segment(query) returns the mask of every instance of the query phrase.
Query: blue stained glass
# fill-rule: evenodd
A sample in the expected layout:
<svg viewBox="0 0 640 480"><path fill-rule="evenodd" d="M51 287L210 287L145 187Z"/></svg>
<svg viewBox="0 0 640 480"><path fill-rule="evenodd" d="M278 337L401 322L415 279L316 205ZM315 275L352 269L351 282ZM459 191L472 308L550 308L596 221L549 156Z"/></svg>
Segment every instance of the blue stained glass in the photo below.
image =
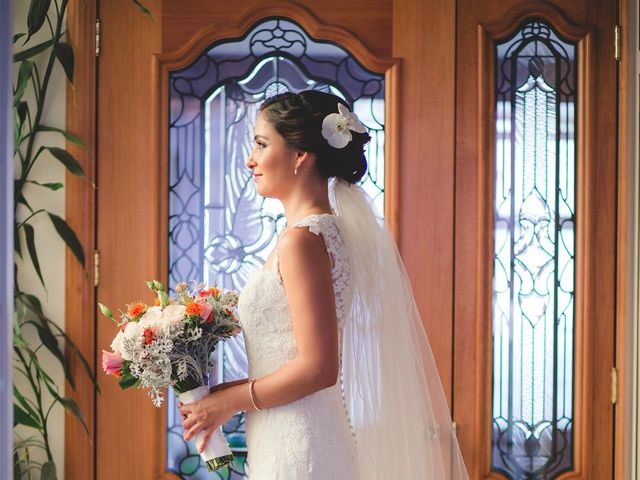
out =
<svg viewBox="0 0 640 480"><path fill-rule="evenodd" d="M240 291L252 272L263 265L285 223L284 213L279 200L259 197L245 162L252 148L253 128L260 104L268 97L280 92L314 89L333 93L347 100L369 130L372 140L367 147L368 172L360 184L375 200L380 211L384 211L384 121L385 115L384 76L367 70L346 51L337 45L311 39L300 26L287 19L271 18L258 23L243 38L215 43L186 69L170 72L169 201L169 287L181 281L197 280ZM244 415L239 413L222 427L237 459L231 466L211 475L199 461L194 446L183 442L180 417L175 407L175 396L168 394L167 469L186 479L219 478L234 480L245 478L251 467L246 462ZM246 377L247 365L242 335L215 351L211 384Z"/></svg>
<svg viewBox="0 0 640 480"><path fill-rule="evenodd" d="M576 46L564 40L548 24L538 20L530 20L523 23L516 33L496 45L495 198L493 304L493 422L492 468L512 479L552 479L571 469L573 462L573 427L574 283L576 154L575 150Z"/></svg>

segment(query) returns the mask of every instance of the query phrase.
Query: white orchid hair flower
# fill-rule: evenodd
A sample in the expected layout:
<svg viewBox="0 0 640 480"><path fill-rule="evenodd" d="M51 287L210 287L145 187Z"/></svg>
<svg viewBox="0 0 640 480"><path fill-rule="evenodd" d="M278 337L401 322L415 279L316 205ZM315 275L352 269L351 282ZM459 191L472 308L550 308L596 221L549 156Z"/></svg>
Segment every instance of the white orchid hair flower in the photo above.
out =
<svg viewBox="0 0 640 480"><path fill-rule="evenodd" d="M366 129L360 121L355 113L353 113L345 106L341 103L338 103L338 109L339 113L331 113L324 118L322 125L322 135L332 147L340 149L344 147L351 141L352 137L351 131L362 133L366 133Z"/></svg>

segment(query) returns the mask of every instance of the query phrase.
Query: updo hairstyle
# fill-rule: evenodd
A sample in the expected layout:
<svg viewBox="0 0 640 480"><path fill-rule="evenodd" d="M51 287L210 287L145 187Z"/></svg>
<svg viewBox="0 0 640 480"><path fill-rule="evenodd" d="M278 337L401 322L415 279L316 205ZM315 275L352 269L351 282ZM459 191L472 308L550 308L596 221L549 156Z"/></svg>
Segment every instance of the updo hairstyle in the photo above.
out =
<svg viewBox="0 0 640 480"><path fill-rule="evenodd" d="M338 101L349 108L346 102L338 96L314 90L309 90L298 93L285 92L269 98L262 103L260 109L271 126L283 137L288 148L316 154L316 163L320 174L326 178L337 177L345 180L350 183L356 183L363 177L367 169L367 162L364 152L364 147L371 139L368 133L360 133L351 131L352 139L345 147L339 149L332 147L322 135L322 124L325 117L332 113L338 113Z"/></svg>

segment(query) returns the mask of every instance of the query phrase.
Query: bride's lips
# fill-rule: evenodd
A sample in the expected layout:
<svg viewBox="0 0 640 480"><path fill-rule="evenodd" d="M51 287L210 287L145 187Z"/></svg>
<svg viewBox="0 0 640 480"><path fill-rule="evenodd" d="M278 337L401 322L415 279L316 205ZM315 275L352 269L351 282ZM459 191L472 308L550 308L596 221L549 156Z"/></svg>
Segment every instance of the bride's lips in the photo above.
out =
<svg viewBox="0 0 640 480"><path fill-rule="evenodd" d="M262 174L256 174L252 176L254 176L254 180L255 179L260 176L262 176Z"/></svg>

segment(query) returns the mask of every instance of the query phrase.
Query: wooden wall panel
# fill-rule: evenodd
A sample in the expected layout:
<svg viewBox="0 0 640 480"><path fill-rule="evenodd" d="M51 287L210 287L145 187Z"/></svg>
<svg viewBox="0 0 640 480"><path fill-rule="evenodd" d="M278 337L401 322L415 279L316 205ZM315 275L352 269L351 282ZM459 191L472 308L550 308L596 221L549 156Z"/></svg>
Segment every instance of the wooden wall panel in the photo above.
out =
<svg viewBox="0 0 640 480"><path fill-rule="evenodd" d="M393 0L393 40L392 55L402 60L398 86L400 99L398 114L399 236L399 249L405 261L407 270L450 405L454 400L452 396L452 334L452 303L454 283L453 270L454 162L455 64L455 3L448 0L417 2L413 0Z"/></svg>
<svg viewBox="0 0 640 480"><path fill-rule="evenodd" d="M184 0L178 1L164 0L162 11L163 19L162 52L178 51L198 30L207 28L213 23L220 23L230 25L241 23L244 16L262 14L272 10L274 6L281 8L289 4L305 8L313 13L321 24L338 26L351 32L375 54L381 57L391 57L391 25L392 5L390 0L371 0L365 3L359 1L345 2L341 0L303 0L259 2L204 2L200 0Z"/></svg>
<svg viewBox="0 0 640 480"><path fill-rule="evenodd" d="M637 2L626 0L619 0L619 23L621 27L621 54L619 78L618 122L619 126L618 149L618 193L617 200L619 207L617 233L617 282L618 286L616 294L616 366L618 374L618 390L615 421L615 433L616 455L614 461L615 479L620 480L631 478L634 454L631 450L633 430L633 354L634 335L639 335L634 329L633 307L634 297L634 282L634 236L638 234L634 208L634 186L637 169L635 150L638 137L634 138L634 126L637 133L637 117L635 84L638 73L636 64L639 47L637 43L638 18L630 16L637 13Z"/></svg>
<svg viewBox="0 0 640 480"><path fill-rule="evenodd" d="M95 351L95 304L93 280L95 237L95 202L96 192L94 183L96 175L96 88L95 25L96 3L73 0L68 3L67 15L68 39L74 49L75 67L73 87L67 83L66 129L81 138L87 145L86 150L68 141L66 148L82 165L87 178L79 178L68 173L65 178L66 204L65 218L76 233L84 249L87 264L84 270L76 258L66 248L65 269L65 330L96 372ZM87 376L84 368L73 352L67 347L67 356L71 359L72 371L76 385L75 392L67 383L65 393L77 402L85 418L88 428L88 434L75 417L65 413L65 476L71 479L87 479L93 477L95 464L94 457L94 411L96 396L91 380Z"/></svg>
<svg viewBox="0 0 640 480"><path fill-rule="evenodd" d="M158 230L157 200L152 194L158 181L157 160L150 153L155 133L153 129L151 83L153 54L160 50L161 6L159 1L148 0L143 2L154 14L153 22L130 2L100 2L100 12L102 41L99 60L98 135L98 187L97 242L101 254L100 283L97 290L97 301L110 306L116 312L127 303L138 299L151 300L144 281L154 277L159 278L165 266L158 263L156 244L166 240L166 234ZM116 380L100 372L98 376L102 392L97 399L97 479L126 478L150 479L158 477L164 464L164 457L160 444L165 433L163 426L163 409L154 408L145 391L121 391ZM97 321L97 354L108 348L117 329L114 324L100 315Z"/></svg>

